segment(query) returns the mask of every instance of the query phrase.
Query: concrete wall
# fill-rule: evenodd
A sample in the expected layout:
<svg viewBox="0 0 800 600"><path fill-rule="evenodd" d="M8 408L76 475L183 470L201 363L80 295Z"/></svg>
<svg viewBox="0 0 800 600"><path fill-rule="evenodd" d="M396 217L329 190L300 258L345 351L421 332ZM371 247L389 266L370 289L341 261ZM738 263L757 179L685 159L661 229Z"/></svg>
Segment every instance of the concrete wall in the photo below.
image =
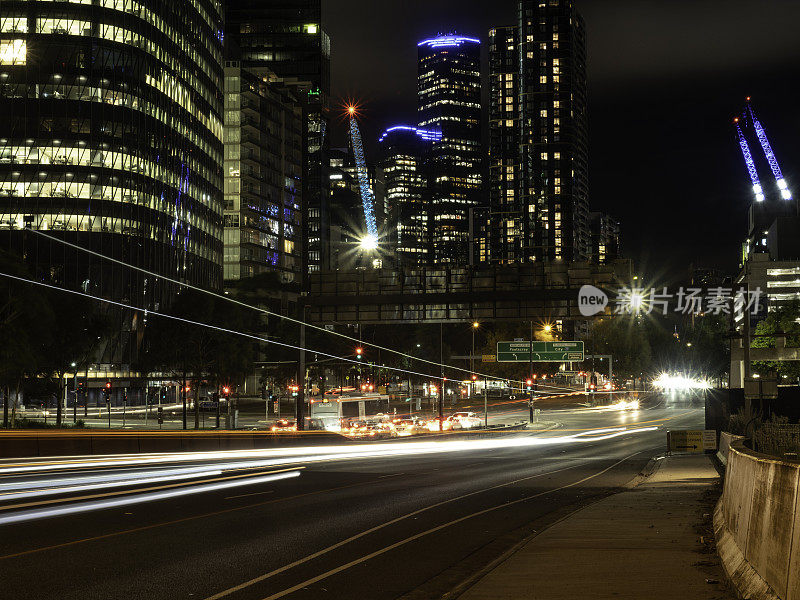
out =
<svg viewBox="0 0 800 600"><path fill-rule="evenodd" d="M109 454L264 449L290 446L340 444L348 442L347 438L334 433L319 431L296 433L238 432L177 432L133 431L99 432L93 430L81 431L67 431L30 430L26 431L13 431L0 433L0 458L41 457Z"/></svg>
<svg viewBox="0 0 800 600"><path fill-rule="evenodd" d="M742 597L756 599L800 600L800 507L798 503L798 487L800 483L800 464L773 459L746 449L739 439L729 442L724 490L715 513L715 524L718 551L727 572Z"/></svg>

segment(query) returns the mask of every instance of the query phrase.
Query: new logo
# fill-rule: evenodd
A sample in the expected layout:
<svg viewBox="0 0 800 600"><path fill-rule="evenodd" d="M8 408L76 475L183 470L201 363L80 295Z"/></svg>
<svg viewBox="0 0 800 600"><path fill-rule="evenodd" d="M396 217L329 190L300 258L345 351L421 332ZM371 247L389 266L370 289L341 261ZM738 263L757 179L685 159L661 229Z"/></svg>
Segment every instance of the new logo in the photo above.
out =
<svg viewBox="0 0 800 600"><path fill-rule="evenodd" d="M582 315L588 317L602 312L608 304L609 300L607 294L601 290L591 285L584 285L579 289L578 304L579 310Z"/></svg>

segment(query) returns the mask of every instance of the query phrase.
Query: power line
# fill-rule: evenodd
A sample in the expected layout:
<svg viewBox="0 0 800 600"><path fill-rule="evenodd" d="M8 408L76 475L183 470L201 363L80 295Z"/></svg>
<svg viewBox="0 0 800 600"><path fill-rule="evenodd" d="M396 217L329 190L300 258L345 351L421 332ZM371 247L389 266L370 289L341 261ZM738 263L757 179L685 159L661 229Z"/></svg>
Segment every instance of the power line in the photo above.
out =
<svg viewBox="0 0 800 600"><path fill-rule="evenodd" d="M206 323L139 307L89 294L6 273L0 272L0 276L19 281L90 299L131 310L141 311L149 315L154 315L173 320L251 339L276 345L295 350L303 350L338 360L359 365L363 365L361 361L334 355L325 352L294 345ZM444 378L400 368L381 365L384 369L441 381L448 381ZM502 380L500 377L495 380Z"/></svg>
<svg viewBox="0 0 800 600"><path fill-rule="evenodd" d="M215 292L153 272L143 268L103 254L45 233L36 229L29 229L33 232L52 241L58 242L73 248L151 276L165 280L180 286L200 292L264 314L282 319L355 342L361 345L367 345L377 349L393 353L400 356L432 365L475 375L482 379L491 379L497 381L505 381L505 378L480 373L464 368L446 364L411 355L398 350L378 345L373 342L368 342L334 331L259 307L251 305L226 295L219 294ZM575 391L569 388L554 386L545 386L552 389L562 391ZM136 310L141 310L156 314L153 310L138 308L132 308ZM525 391L524 387L518 390ZM356 362L349 358L350 362ZM62 288L55 288L70 291Z"/></svg>

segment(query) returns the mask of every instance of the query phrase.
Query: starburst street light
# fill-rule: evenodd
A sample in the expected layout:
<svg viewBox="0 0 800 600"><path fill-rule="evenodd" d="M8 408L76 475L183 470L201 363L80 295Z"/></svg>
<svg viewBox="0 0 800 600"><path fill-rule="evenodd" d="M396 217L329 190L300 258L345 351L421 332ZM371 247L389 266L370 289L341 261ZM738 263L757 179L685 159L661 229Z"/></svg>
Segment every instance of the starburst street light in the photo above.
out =
<svg viewBox="0 0 800 600"><path fill-rule="evenodd" d="M373 235L367 233L360 241L360 246L363 250L370 251L375 251L378 247L378 239Z"/></svg>

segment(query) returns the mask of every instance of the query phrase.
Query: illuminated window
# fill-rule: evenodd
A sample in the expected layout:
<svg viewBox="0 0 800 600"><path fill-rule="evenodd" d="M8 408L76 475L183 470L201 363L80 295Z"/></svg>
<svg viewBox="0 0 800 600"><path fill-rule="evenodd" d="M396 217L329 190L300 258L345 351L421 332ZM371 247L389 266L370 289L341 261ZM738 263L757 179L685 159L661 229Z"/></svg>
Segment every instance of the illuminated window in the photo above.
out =
<svg viewBox="0 0 800 600"><path fill-rule="evenodd" d="M0 41L0 64L7 65L21 65L26 63L26 41L21 39L16 39L14 40L8 40Z"/></svg>

